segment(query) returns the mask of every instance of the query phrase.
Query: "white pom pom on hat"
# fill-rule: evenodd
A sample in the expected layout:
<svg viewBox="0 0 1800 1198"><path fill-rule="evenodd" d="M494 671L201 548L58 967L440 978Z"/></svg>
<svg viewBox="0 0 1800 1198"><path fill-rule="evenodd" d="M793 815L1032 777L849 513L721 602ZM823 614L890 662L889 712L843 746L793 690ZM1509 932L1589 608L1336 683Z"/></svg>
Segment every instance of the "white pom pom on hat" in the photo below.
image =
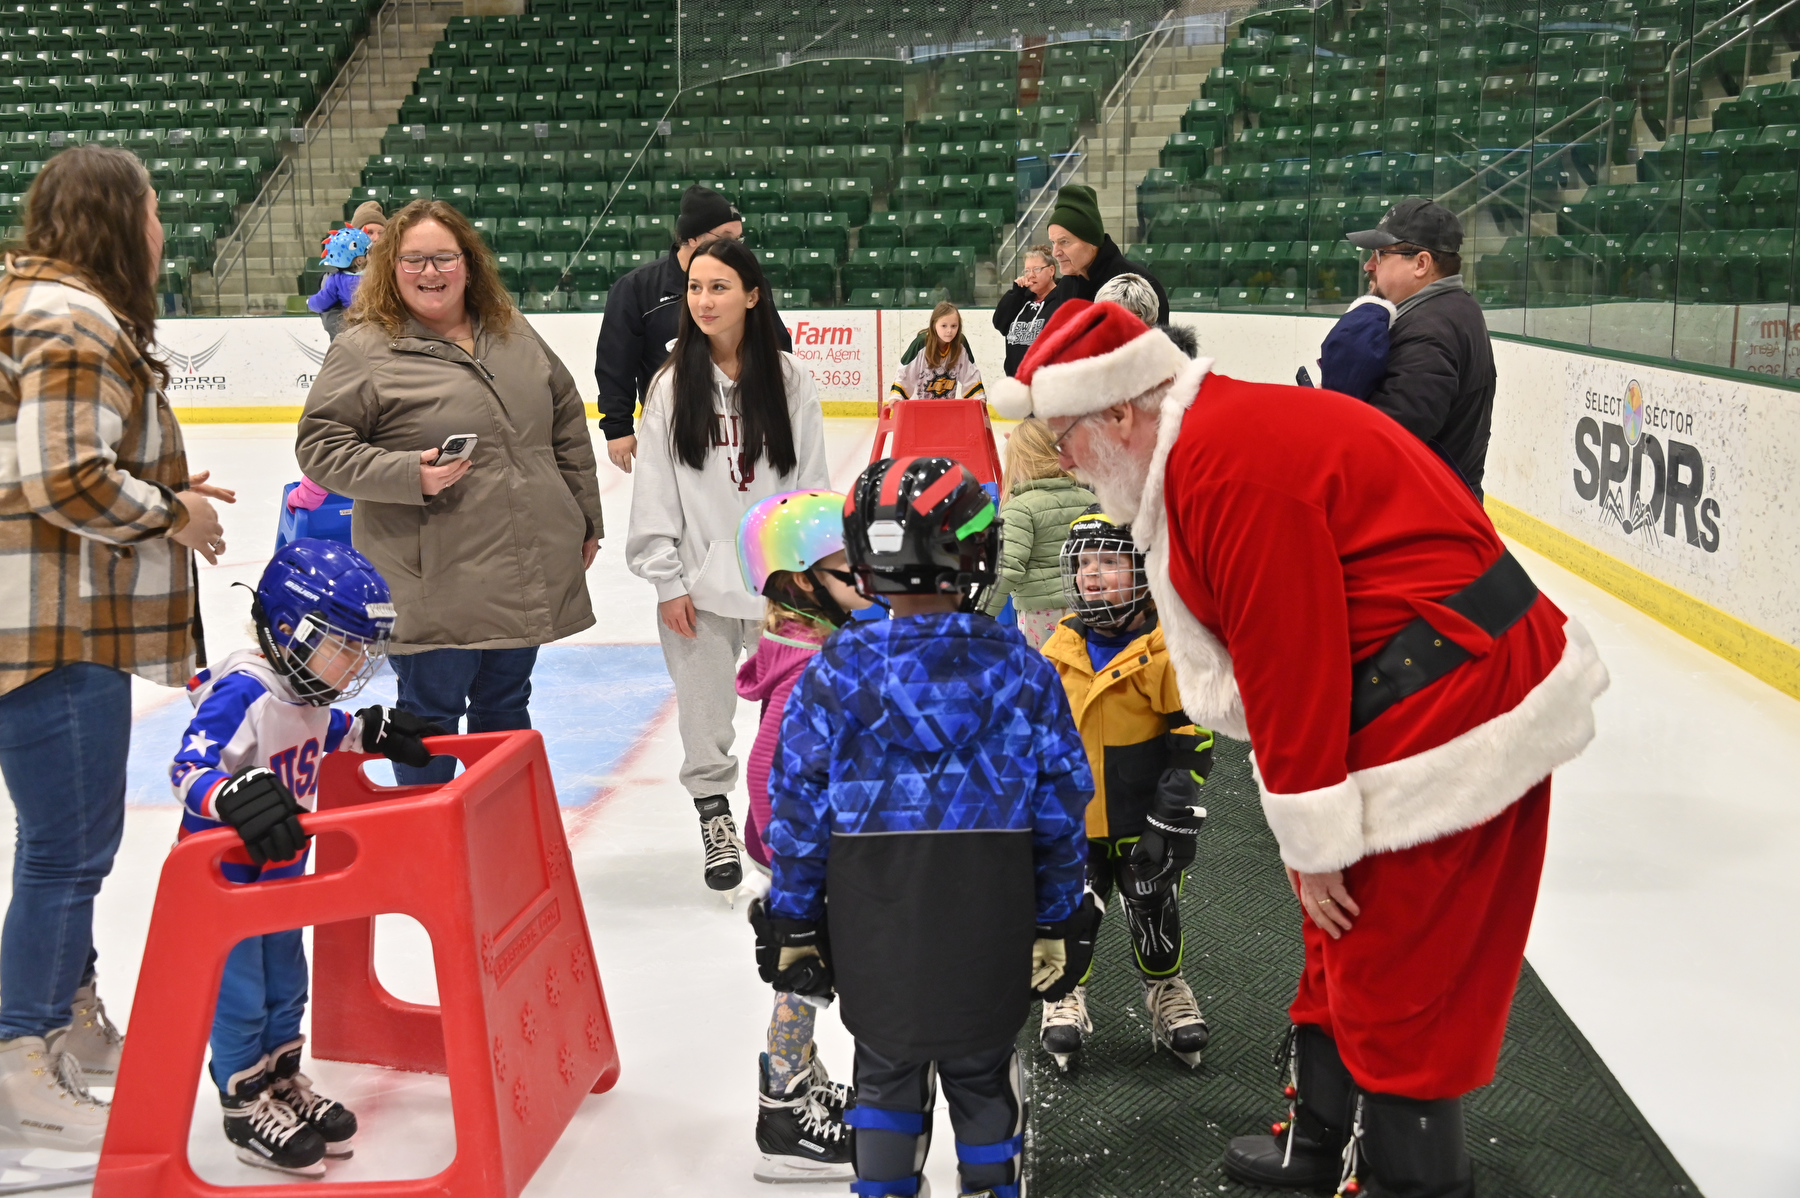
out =
<svg viewBox="0 0 1800 1198"><path fill-rule="evenodd" d="M1000 380L988 389L989 401L1004 418L1018 419L1034 415L1041 418L1084 415L1127 402L1176 376L1190 361L1168 336L1145 325L1138 317L1116 303L1070 299L1058 307L1021 362L1013 378Z"/></svg>

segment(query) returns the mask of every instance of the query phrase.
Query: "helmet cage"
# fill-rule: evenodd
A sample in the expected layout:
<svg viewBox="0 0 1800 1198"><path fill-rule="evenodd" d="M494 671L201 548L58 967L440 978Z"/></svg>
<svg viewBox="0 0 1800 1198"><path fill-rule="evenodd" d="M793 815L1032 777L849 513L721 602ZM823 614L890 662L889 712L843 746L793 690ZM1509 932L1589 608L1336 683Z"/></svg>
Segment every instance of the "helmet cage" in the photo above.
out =
<svg viewBox="0 0 1800 1198"><path fill-rule="evenodd" d="M320 611L312 611L302 616L293 630L285 635L270 625L259 606L255 614L256 631L265 657L302 700L313 706L327 706L340 699L347 700L357 695L373 677L388 652L388 634L381 630L372 641L329 622ZM330 650L361 656L357 668L340 686L334 688L311 669L310 664L321 652Z"/></svg>
<svg viewBox="0 0 1800 1198"><path fill-rule="evenodd" d="M1088 626L1101 630L1122 628L1148 607L1151 597L1144 556L1128 532L1103 531L1098 533L1086 532L1065 541L1059 555L1061 586L1066 603ZM1103 593L1084 593L1080 582L1084 571L1096 572L1102 568L1098 558L1102 554L1115 555L1129 560L1130 583L1122 595L1107 596Z"/></svg>

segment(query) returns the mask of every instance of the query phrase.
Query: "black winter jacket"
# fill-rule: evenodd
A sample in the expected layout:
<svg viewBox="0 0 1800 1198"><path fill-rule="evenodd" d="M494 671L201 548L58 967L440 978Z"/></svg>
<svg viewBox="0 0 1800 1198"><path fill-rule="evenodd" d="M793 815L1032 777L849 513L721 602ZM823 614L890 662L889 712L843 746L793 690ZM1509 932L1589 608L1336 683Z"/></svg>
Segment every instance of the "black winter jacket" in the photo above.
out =
<svg viewBox="0 0 1800 1198"><path fill-rule="evenodd" d="M1386 373L1367 400L1453 462L1476 493L1481 495L1497 379L1491 344L1482 311L1475 299L1458 285L1428 297L1399 316L1392 325Z"/></svg>
<svg viewBox="0 0 1800 1198"><path fill-rule="evenodd" d="M598 391L599 429L609 440L634 434L634 411L657 370L663 365L680 330L679 317L685 294L686 276L673 251L660 258L636 268L614 282L609 292L602 327L598 337L595 368ZM782 350L792 352L790 333L776 314ZM764 297L764 301L773 306L773 297Z"/></svg>
<svg viewBox="0 0 1800 1198"><path fill-rule="evenodd" d="M1138 274L1150 282L1158 298L1159 307L1157 324L1168 325L1170 318L1170 306L1165 288L1153 272L1143 265L1125 258L1110 235L1103 235L1103 242L1094 261L1089 267L1086 277L1071 275L1062 276L1051 296L1051 308L1068 299L1077 298L1092 301L1100 288L1113 277L1123 274Z"/></svg>
<svg viewBox="0 0 1800 1198"><path fill-rule="evenodd" d="M1038 303L1035 294L1027 288L1015 283L998 301L992 320L993 325L1006 339L1004 374L1011 377L1045 323L1050 319L1059 303L1055 289L1045 296L1040 308L1034 312L1029 310L1030 306ZM1023 339L1015 342L1014 324L1021 324L1016 335ZM1022 316L1028 318L1021 323Z"/></svg>

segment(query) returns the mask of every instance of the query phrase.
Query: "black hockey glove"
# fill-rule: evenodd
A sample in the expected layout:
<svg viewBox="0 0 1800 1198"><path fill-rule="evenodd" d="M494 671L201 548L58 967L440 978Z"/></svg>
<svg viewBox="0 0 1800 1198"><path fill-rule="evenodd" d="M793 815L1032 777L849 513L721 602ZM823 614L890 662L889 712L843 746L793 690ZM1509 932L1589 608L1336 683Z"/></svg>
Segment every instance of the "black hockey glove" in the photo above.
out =
<svg viewBox="0 0 1800 1198"><path fill-rule="evenodd" d="M769 915L762 899L751 901L748 916L756 937L756 955L760 978L777 990L818 998L831 997L834 981L829 961L829 947L823 922L786 919Z"/></svg>
<svg viewBox="0 0 1800 1198"><path fill-rule="evenodd" d="M298 817L304 810L288 789L272 771L264 767L253 767L237 774L221 786L213 802L218 818L238 831L253 862L258 865L291 859L304 848L309 838L301 827Z"/></svg>
<svg viewBox="0 0 1800 1198"><path fill-rule="evenodd" d="M1031 985L1046 1003L1053 1003L1067 996L1085 976L1092 962L1095 942L1105 910L1105 904L1092 889L1087 889L1075 912L1060 922L1037 925L1033 953Z"/></svg>
<svg viewBox="0 0 1800 1198"><path fill-rule="evenodd" d="M1195 860L1195 836L1205 820L1205 809L1195 805L1198 788L1191 773L1186 769L1172 768L1164 771L1151 809L1146 818L1146 827L1131 852L1122 881L1122 888L1130 898L1147 900L1172 884L1176 876Z"/></svg>
<svg viewBox="0 0 1800 1198"><path fill-rule="evenodd" d="M429 764L432 755L422 742L423 737L447 735L442 727L412 713L396 708L374 705L358 711L355 716L362 724L363 751L383 754L388 759L416 768L423 768Z"/></svg>
<svg viewBox="0 0 1800 1198"><path fill-rule="evenodd" d="M1165 732L1165 744L1169 752L1168 768L1185 770L1193 774L1196 784L1204 784L1212 769L1214 738L1210 730L1193 726L1181 731ZM1171 718L1185 721L1185 714L1181 713Z"/></svg>

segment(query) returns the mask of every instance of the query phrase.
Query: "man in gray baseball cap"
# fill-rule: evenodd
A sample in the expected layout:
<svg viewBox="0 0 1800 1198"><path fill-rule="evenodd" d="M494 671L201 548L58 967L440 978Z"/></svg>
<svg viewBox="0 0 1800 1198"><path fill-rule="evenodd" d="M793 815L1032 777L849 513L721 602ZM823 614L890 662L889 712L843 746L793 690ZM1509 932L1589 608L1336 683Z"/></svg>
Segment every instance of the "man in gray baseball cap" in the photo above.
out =
<svg viewBox="0 0 1800 1198"><path fill-rule="evenodd" d="M1479 495L1482 489L1496 378L1491 345L1481 308L1465 288L1460 274L1463 233L1457 214L1430 199L1409 198L1393 206L1374 229L1348 233L1348 241L1369 253L1363 268L1369 277L1369 294L1392 309L1386 374L1367 398L1456 466Z"/></svg>

